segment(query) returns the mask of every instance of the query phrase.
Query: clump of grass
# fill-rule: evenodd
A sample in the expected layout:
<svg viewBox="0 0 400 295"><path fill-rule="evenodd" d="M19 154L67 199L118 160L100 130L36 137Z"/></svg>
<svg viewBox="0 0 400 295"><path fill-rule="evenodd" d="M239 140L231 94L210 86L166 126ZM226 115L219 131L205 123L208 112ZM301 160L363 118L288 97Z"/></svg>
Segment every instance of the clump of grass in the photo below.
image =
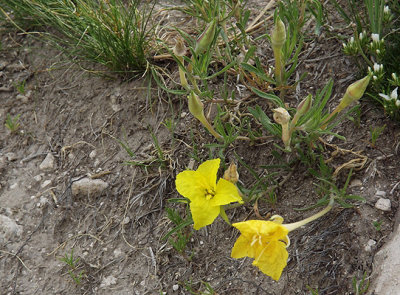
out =
<svg viewBox="0 0 400 295"><path fill-rule="evenodd" d="M32 25L50 27L56 31L44 34L60 48L71 57L77 57L77 60L87 60L96 62L106 67L110 70L126 76L136 75L145 72L149 65L149 58L152 47L148 45L152 39L153 28L149 23L153 7L140 5L141 1L137 0L121 1L123 0L95 1L75 0L53 1L39 0L35 1L25 0L4 0L4 6L9 13L7 18L13 21L20 28L28 22ZM9 15L11 10L14 15L14 19Z"/></svg>

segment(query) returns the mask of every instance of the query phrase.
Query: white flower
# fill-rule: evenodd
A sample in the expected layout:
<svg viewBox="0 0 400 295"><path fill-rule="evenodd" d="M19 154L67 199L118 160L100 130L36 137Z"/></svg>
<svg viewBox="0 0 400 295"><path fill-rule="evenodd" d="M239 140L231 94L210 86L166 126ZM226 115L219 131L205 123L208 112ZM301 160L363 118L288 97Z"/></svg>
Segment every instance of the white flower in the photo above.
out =
<svg viewBox="0 0 400 295"><path fill-rule="evenodd" d="M361 41L364 37L364 36L363 32L360 32L359 34L359 38Z"/></svg>
<svg viewBox="0 0 400 295"><path fill-rule="evenodd" d="M354 37L351 37L349 43L354 43Z"/></svg>
<svg viewBox="0 0 400 295"><path fill-rule="evenodd" d="M380 68L380 65L376 63L374 63L373 68L374 72L379 72Z"/></svg>
<svg viewBox="0 0 400 295"><path fill-rule="evenodd" d="M397 76L396 73L392 73L392 75L391 75L393 79L393 80L397 80Z"/></svg>
<svg viewBox="0 0 400 295"><path fill-rule="evenodd" d="M380 96L386 100L386 101L390 101L391 100L389 96L385 94L381 93L379 93L379 97Z"/></svg>
<svg viewBox="0 0 400 295"><path fill-rule="evenodd" d="M390 12L389 6L385 5L387 6L384 6L384 12L385 14L389 14Z"/></svg>
<svg viewBox="0 0 400 295"><path fill-rule="evenodd" d="M380 54L380 50L378 48L376 51L377 56L378 55Z"/></svg>
<svg viewBox="0 0 400 295"><path fill-rule="evenodd" d="M374 75L373 78L373 80L377 81L375 80L377 80L377 76Z"/></svg>
<svg viewBox="0 0 400 295"><path fill-rule="evenodd" d="M373 33L372 32L371 37L374 43L375 42L379 42L380 38L379 39L379 34Z"/></svg>
<svg viewBox="0 0 400 295"><path fill-rule="evenodd" d="M398 92L397 94L398 87L397 87L391 92L390 97L392 100L397 100L398 96Z"/></svg>
<svg viewBox="0 0 400 295"><path fill-rule="evenodd" d="M396 106L400 108L400 100L396 100L396 104L395 102Z"/></svg>

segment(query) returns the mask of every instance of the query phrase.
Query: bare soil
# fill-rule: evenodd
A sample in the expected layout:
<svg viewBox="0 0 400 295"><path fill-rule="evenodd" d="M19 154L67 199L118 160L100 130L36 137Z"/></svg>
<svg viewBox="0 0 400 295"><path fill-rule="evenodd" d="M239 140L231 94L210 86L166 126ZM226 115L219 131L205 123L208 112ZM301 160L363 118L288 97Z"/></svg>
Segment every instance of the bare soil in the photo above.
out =
<svg viewBox="0 0 400 295"><path fill-rule="evenodd" d="M335 207L329 214L290 235L289 263L278 283L251 266L251 259L233 260L229 254L239 233L219 219L213 224L194 233L182 256L168 242L161 239L173 226L166 216L165 207L173 207L185 213L184 205L170 204L167 199L179 197L174 187L174 176L188 167L195 152L203 161L210 157L218 157L217 150L206 145L215 141L190 115L183 97L173 96L154 88L148 91L147 81L140 79L124 82L94 75L72 63L48 44L27 36L8 31L2 33L3 48L0 54L0 207L0 214L12 220L21 227L0 243L0 294L162 294L190 294L188 285L193 292L205 292L207 283L219 294L309 294L309 288L318 289L319 294L353 294L352 281L372 272L374 255L384 244L393 227L393 219L399 205L400 182L399 149L400 129L398 124L389 120L379 108L367 101L361 101L359 126L346 119L334 130L347 139L325 138L325 159L332 158L328 164L333 170L352 160L367 157L366 163L353 171L348 193L363 196L367 202L354 202L354 207L349 209ZM307 40L298 73L309 72L308 76L291 95L290 105L294 106L306 95L320 89L332 78L335 82L331 105L336 105L348 85L356 79L356 69L348 58L341 55L341 44L327 32L318 39ZM300 162L280 171L273 181L282 183L275 192L276 202L268 201L267 195L256 204L262 218L274 213L283 216L286 222L294 222L312 214L320 209L302 212L293 210L313 205L322 197L316 180L307 172L309 168L318 169L318 156L312 168ZM259 143L237 141L225 149L225 163L239 158L260 174L271 172L263 166L273 163L271 141ZM71 194L71 185L77 179L87 175L108 182L108 188L100 195L76 197ZM227 212L232 221L258 218L253 206L247 205ZM59 259L72 251L78 260L74 273L82 273L81 283L77 284L68 273L69 267ZM255 179L243 165L238 164L241 183L248 188L255 184ZM7 115L20 116L20 129L12 134L4 125ZM54 170L42 171L38 167L49 152L55 156ZM375 146L371 146L371 127L387 125ZM374 207L380 196L391 200L391 209L386 213ZM27 99L20 96L13 83L26 80ZM347 165L338 173L337 184L342 188L349 172ZM156 139L166 159L163 166L158 165L156 144L153 135ZM251 99L242 108L258 104L268 111L268 104ZM171 133L163 123L172 118L176 127ZM121 145L121 140L135 153L132 159ZM147 163L146 167L125 164L131 160ZM244 89L237 97L247 97L252 94ZM281 153L283 159L288 163L295 158ZM264 54L266 60L271 58L267 43Z"/></svg>

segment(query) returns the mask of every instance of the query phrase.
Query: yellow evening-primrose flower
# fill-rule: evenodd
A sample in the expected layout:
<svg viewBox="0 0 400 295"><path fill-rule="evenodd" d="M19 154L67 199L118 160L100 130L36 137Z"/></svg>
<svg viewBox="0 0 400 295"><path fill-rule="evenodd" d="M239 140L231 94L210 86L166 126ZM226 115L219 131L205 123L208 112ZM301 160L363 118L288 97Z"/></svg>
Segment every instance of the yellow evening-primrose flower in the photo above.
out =
<svg viewBox="0 0 400 295"><path fill-rule="evenodd" d="M234 202L243 203L242 199L239 194L238 190L234 184L222 178L217 181L217 174L220 163L220 159L212 159L201 164L196 171L188 170L179 173L176 178L176 188L179 193L190 200L190 208L194 224L194 229L198 230L200 228L210 224L220 215L221 206Z"/></svg>
<svg viewBox="0 0 400 295"><path fill-rule="evenodd" d="M286 248L289 242L289 240L287 236L289 231L285 226L275 221L251 220L243 222L235 223L232 225L237 228L241 233L241 235L237 240L232 250L231 256L234 258L240 258L247 257L254 258L253 265L257 266L263 273L275 280L279 280L283 270L287 264L288 254Z"/></svg>

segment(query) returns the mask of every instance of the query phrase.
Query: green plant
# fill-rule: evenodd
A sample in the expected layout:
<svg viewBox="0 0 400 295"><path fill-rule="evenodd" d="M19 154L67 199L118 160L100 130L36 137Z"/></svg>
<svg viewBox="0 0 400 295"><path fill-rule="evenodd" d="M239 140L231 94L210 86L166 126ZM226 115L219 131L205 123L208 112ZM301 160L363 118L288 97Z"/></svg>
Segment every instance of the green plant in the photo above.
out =
<svg viewBox="0 0 400 295"><path fill-rule="evenodd" d="M307 289L310 291L310 295L319 295L319 293L318 288L314 289L311 287L307 285Z"/></svg>
<svg viewBox="0 0 400 295"><path fill-rule="evenodd" d="M22 81L18 83L14 83L14 86L20 94L25 95L26 91L25 87L26 81L27 80L22 80Z"/></svg>
<svg viewBox="0 0 400 295"><path fill-rule="evenodd" d="M213 295L217 294L214 290L209 283L202 281L200 283L200 288L196 289L193 285L196 284L191 281L193 280L189 280L189 281L184 282L184 287L190 294L195 295Z"/></svg>
<svg viewBox="0 0 400 295"><path fill-rule="evenodd" d="M152 13L152 7L141 6L139 11L139 5L141 1L137 0L121 1L123 0L93 1L76 0L56 1L39 0L35 1L25 0L4 0L4 6L7 11L13 11L17 13L16 22L20 20L27 21L36 26L49 26L56 30L57 34L49 33L42 33L41 36L47 36L54 44L76 60L87 60L94 61L103 65L110 70L125 76L137 75L145 72L149 65L149 57L154 47L150 46L153 37L153 27L148 24ZM21 23L17 25L19 29L25 24ZM3 14L8 13L2 9Z"/></svg>
<svg viewBox="0 0 400 295"><path fill-rule="evenodd" d="M193 230L188 228L189 225L193 224L193 221L190 215L190 213L186 218L182 218L178 212L172 208L166 208L167 216L170 221L176 226L164 236L161 240L167 240L173 247L173 248L190 261L192 259L186 255L184 251L191 238L193 234ZM173 199L169 202L182 202L182 200L177 200Z"/></svg>
<svg viewBox="0 0 400 295"><path fill-rule="evenodd" d="M358 282L356 277L353 277L352 282L353 289L355 293L355 295L359 295L366 294L369 288L370 282L368 279L366 282L367 274L365 271L360 281L359 280Z"/></svg>
<svg viewBox="0 0 400 295"><path fill-rule="evenodd" d="M379 231L381 230L381 226L383 222L378 220L377 221L373 221L372 223L376 230Z"/></svg>
<svg viewBox="0 0 400 295"><path fill-rule="evenodd" d="M372 147L375 147L376 142L378 138L382 133L386 127L386 125L382 125L384 126L373 127L375 128L370 127L371 137L371 142L370 142Z"/></svg>
<svg viewBox="0 0 400 295"><path fill-rule="evenodd" d="M7 128L13 133L17 132L20 126L20 123L18 121L20 117L20 114L16 115L15 117L11 117L10 113L9 115L8 113L7 116L5 123L6 128Z"/></svg>
<svg viewBox="0 0 400 295"><path fill-rule="evenodd" d="M81 284L84 273L84 271L83 270L78 273L77 271L78 265L80 258L74 258L74 250L72 247L70 254L66 253L65 253L64 257L60 258L60 261L64 262L69 268L68 273L73 280L77 285Z"/></svg>

